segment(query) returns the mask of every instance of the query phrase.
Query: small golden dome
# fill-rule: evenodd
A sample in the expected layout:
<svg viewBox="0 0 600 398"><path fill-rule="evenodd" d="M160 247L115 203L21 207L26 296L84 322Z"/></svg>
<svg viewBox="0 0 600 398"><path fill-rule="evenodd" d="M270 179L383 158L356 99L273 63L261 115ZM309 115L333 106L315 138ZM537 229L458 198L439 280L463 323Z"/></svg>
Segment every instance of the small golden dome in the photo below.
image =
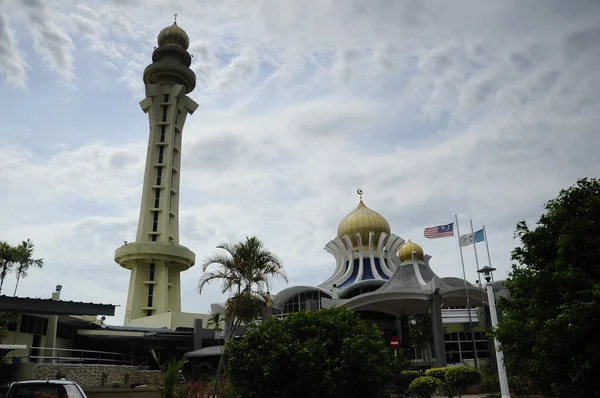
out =
<svg viewBox="0 0 600 398"><path fill-rule="evenodd" d="M415 252L417 253L417 259L423 262L424 256L424 252L421 246L413 242L410 239L406 242L399 248L398 255L400 258L401 262L408 261L412 261L412 253Z"/></svg>
<svg viewBox="0 0 600 398"><path fill-rule="evenodd" d="M389 235L391 231L389 224L385 218L378 213L368 208L361 199L356 209L351 212L342 220L338 227L337 235L340 239L348 235L354 248L358 248L356 234L360 233L363 248L368 248L369 242L369 234L371 231L375 233L374 241L374 245L377 245L382 232L384 232Z"/></svg>
<svg viewBox="0 0 600 398"><path fill-rule="evenodd" d="M162 29L158 35L157 40L159 46L166 45L173 45L181 47L186 50L189 48L189 38L186 32L181 28L180 28L175 21L172 25Z"/></svg>

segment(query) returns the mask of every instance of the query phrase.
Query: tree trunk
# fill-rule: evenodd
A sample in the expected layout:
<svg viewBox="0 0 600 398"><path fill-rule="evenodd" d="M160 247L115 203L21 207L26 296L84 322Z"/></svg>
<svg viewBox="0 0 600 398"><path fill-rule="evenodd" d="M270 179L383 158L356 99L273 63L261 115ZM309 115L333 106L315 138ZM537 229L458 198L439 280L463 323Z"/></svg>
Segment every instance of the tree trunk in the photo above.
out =
<svg viewBox="0 0 600 398"><path fill-rule="evenodd" d="M212 398L216 398L216 391L217 391L221 373L225 364L225 356L222 350L217 371L215 378L214 385L213 387ZM241 320L237 320L233 322L233 325L229 332L229 337L228 335L225 341L231 340L234 337L237 330L241 324Z"/></svg>
<svg viewBox="0 0 600 398"><path fill-rule="evenodd" d="M17 273L17 278L15 287L13 296L16 296L17 290L19 284L20 278L20 273ZM1 287L0 289L1 291Z"/></svg>

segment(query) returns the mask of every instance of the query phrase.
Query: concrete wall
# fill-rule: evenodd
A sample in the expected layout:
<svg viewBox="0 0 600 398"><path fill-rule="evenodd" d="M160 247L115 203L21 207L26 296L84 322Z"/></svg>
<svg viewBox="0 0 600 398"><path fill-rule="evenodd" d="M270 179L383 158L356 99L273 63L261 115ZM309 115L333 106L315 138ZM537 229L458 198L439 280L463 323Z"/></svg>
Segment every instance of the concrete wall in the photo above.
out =
<svg viewBox="0 0 600 398"><path fill-rule="evenodd" d="M54 379L60 376L76 382L85 388L96 387L111 387L114 385L142 384L150 386L158 386L160 383L160 371L141 370L134 366L104 365L75 365L53 364L36 364L32 371L32 378L37 379Z"/></svg>
<svg viewBox="0 0 600 398"><path fill-rule="evenodd" d="M89 388L85 388L84 390L88 398L159 398L160 394L158 388L137 388L133 389L129 388L128 389L118 388L109 389Z"/></svg>

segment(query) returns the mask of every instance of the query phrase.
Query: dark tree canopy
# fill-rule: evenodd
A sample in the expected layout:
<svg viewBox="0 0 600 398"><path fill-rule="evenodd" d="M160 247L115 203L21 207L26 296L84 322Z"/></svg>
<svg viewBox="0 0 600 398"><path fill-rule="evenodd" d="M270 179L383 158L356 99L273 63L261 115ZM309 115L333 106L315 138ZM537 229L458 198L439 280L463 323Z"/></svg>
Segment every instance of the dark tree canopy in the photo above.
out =
<svg viewBox="0 0 600 398"><path fill-rule="evenodd" d="M250 398L340 397L351 398L377 397L391 370L393 358L380 330L375 326L369 327L353 312L340 308L334 308L310 312L298 312L290 315L284 320L272 318L246 334L244 338L229 342L225 351L229 362L229 373L232 384L237 391L243 391L245 397Z"/></svg>
<svg viewBox="0 0 600 398"><path fill-rule="evenodd" d="M546 213L541 216L534 230L523 221L518 223L515 234L522 243L512 252L512 259L516 262L505 285L510 293L510 299L501 299L499 305L503 317L496 332L504 350L509 374L528 377L537 385L541 392L561 397L599 397L598 376L600 369L600 281L600 179L581 179L573 186L560 192L557 198L549 201L545 207Z"/></svg>

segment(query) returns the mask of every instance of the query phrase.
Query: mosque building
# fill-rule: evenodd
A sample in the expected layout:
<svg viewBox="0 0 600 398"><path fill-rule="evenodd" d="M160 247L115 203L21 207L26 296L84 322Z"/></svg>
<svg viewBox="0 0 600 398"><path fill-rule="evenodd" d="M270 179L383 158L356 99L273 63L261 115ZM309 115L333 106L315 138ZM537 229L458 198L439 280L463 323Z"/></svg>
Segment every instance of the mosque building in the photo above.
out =
<svg viewBox="0 0 600 398"><path fill-rule="evenodd" d="M334 271L330 277L316 286L291 286L277 293L273 298L272 316L284 318L287 314L303 310L310 311L333 306L342 306L357 312L368 322L378 324L387 339L398 336L414 361L443 366L448 363L474 363L475 357L483 367L489 362L491 344L486 336L485 299L479 287L456 277L439 278L430 266L431 256L417 243L394 234L388 222L383 216L366 205L361 196L357 207L340 222L336 237L325 245L325 250L333 256L335 261ZM434 345L423 347L410 343L409 324L411 317L426 313L431 313ZM213 312L224 312L223 304L214 304L210 307Z"/></svg>

